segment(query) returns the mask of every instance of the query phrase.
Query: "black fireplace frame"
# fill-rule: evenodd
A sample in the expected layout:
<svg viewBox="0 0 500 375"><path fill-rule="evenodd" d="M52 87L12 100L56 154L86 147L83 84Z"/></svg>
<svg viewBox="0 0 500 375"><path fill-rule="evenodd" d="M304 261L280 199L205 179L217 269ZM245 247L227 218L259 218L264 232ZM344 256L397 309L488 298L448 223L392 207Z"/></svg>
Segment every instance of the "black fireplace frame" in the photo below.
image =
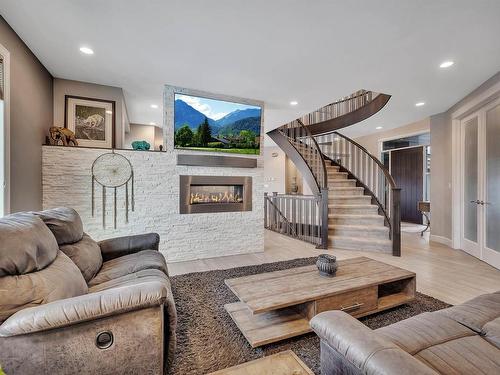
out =
<svg viewBox="0 0 500 375"><path fill-rule="evenodd" d="M193 175L180 175L180 203L179 208L180 214L212 213L219 212L239 212L252 210L252 177L246 176L215 176ZM239 203L215 203L197 204L191 205L190 202L191 185L214 185L216 186L225 185L229 186L234 185L243 185L243 202Z"/></svg>

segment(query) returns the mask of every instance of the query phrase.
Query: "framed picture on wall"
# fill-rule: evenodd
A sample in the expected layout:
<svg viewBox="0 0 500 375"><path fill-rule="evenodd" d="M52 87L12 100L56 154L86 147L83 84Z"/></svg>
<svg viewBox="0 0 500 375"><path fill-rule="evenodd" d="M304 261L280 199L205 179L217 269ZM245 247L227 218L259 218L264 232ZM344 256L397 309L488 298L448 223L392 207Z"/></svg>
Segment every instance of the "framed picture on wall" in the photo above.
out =
<svg viewBox="0 0 500 375"><path fill-rule="evenodd" d="M115 128L115 101L65 95L65 127L73 131L80 146L103 148L115 148L114 138Z"/></svg>

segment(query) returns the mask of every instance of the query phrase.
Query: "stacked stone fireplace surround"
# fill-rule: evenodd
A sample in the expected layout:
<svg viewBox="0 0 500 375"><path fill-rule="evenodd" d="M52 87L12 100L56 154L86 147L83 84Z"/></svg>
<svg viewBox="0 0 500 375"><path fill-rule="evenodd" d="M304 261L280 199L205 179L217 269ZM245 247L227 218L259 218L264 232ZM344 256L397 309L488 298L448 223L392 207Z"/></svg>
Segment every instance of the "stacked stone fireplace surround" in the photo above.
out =
<svg viewBox="0 0 500 375"><path fill-rule="evenodd" d="M101 190L96 195L96 215L92 217L91 169L93 161L100 155L112 151L106 149L53 146L42 146L42 173L43 209L61 206L71 206L80 213L87 233L97 239L149 232L160 233L160 250L169 262L173 262L258 252L264 251L264 222L263 203L264 181L263 160L262 156L237 156L243 158L252 158L257 160L256 168L207 166L177 165L177 154L195 154L198 160L214 153L174 150L173 102L174 92L264 106L259 102L170 86L164 86L164 122L163 126L165 151L114 150L129 159L134 172L135 211L129 213L129 222L125 223L125 188L117 189L117 228L113 229L113 190L108 190L106 204L106 229L102 225L102 208ZM180 175L225 176L251 177L251 207L250 211L180 214Z"/></svg>

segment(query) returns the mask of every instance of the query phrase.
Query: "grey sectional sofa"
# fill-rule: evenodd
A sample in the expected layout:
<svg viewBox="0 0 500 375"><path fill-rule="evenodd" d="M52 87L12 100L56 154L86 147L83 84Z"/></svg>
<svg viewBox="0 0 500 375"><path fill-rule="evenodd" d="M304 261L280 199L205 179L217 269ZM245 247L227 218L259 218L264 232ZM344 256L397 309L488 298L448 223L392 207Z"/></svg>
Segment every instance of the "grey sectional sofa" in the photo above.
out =
<svg viewBox="0 0 500 375"><path fill-rule="evenodd" d="M370 374L404 375L423 374L462 374L466 375L479 374L500 374L500 291L495 293L482 295L462 304L435 312L425 313L373 331L346 313L339 311L331 311L318 314L311 321L311 326L321 339L321 367L323 375L344 374L349 375Z"/></svg>
<svg viewBox="0 0 500 375"><path fill-rule="evenodd" d="M159 237L156 233L111 239L97 243L84 233L82 222L77 212L66 207L45 211L13 214L0 219L0 365L7 374L72 374L76 373L101 374L161 374L172 359L175 345L176 312L165 259L158 251Z"/></svg>

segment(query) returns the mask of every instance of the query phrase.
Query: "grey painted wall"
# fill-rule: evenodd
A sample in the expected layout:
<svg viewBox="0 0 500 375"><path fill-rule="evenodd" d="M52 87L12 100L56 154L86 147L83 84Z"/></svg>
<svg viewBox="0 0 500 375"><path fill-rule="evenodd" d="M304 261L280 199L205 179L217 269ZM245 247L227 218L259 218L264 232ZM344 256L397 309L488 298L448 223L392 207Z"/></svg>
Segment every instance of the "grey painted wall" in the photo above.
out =
<svg viewBox="0 0 500 375"><path fill-rule="evenodd" d="M10 122L11 146L10 158L11 170L10 175L11 211L34 210L41 209L42 205L41 147L53 118L53 95L52 76L0 15L0 42L10 53L10 92L11 96L10 111Z"/></svg>
<svg viewBox="0 0 500 375"><path fill-rule="evenodd" d="M431 235L438 236L450 239L452 230L452 212L451 208L452 204L452 132L451 117L446 111L445 113L430 116L431 144L431 206L432 218Z"/></svg>
<svg viewBox="0 0 500 375"><path fill-rule="evenodd" d="M57 126L64 126L65 95L69 95L86 97L99 99L112 100L116 102L115 111L115 148L123 148L124 136L125 130L128 128L126 110L122 88L95 84L57 78L54 78L53 91L53 98L54 124Z"/></svg>
<svg viewBox="0 0 500 375"><path fill-rule="evenodd" d="M500 82L500 71L461 100L455 104L445 112L431 116L430 120L432 157L431 158L431 205L432 217L431 234L449 239L452 237L452 165L453 153L452 124L452 113L461 107L475 100L481 95L489 89Z"/></svg>

